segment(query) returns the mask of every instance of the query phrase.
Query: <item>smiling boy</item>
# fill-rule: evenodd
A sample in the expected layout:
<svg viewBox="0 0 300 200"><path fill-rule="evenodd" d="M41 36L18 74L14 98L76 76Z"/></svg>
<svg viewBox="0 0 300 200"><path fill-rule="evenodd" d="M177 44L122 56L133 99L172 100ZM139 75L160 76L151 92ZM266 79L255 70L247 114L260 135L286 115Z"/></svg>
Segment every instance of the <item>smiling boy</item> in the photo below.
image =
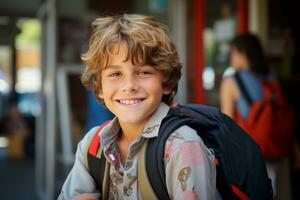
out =
<svg viewBox="0 0 300 200"><path fill-rule="evenodd" d="M138 152L147 140L157 137L160 125L170 108L168 104L172 103L181 74L181 65L175 48L168 36L166 27L147 16L124 14L124 15L99 18L93 22L93 31L90 41L89 50L81 57L87 66L82 78L82 82L87 88L92 89L98 98L116 117L110 122L98 133L101 141L101 148L106 159L110 164L110 178L108 194L108 199L143 199L137 180L139 175L137 166ZM202 140L193 129L187 126L182 126L169 136L165 146L165 156L166 185L170 199L215 199L216 191L216 176L213 153L207 149ZM99 127L95 127L85 136L78 146L74 165L63 186L59 199L96 199L103 196L99 191L89 171L86 158L88 149L91 139Z"/></svg>

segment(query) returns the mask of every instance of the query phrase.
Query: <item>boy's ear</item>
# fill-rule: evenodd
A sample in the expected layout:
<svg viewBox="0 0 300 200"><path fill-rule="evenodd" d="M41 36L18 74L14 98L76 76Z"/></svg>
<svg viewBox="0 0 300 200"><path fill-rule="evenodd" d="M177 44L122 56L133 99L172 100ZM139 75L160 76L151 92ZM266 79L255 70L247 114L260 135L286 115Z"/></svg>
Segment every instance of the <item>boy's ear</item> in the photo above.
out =
<svg viewBox="0 0 300 200"><path fill-rule="evenodd" d="M166 95L167 95L171 94L172 90L171 88L164 88L163 90L163 94Z"/></svg>
<svg viewBox="0 0 300 200"><path fill-rule="evenodd" d="M102 91L103 90L99 91L98 96L99 98L103 99L103 95Z"/></svg>

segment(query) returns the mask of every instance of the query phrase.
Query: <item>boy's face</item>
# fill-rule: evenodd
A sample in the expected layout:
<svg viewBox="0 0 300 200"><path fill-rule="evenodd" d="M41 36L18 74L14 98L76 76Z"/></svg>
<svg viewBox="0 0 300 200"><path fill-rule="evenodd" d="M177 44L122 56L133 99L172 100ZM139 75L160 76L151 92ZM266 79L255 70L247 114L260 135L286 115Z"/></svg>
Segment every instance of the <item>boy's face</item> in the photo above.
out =
<svg viewBox="0 0 300 200"><path fill-rule="evenodd" d="M163 94L169 94L171 90L163 89L162 84L162 74L154 68L148 65L141 66L132 64L131 59L126 60L128 48L126 42L122 42L113 47L109 60L108 66L102 70L101 78L102 86L102 90L99 96L104 99L104 102L108 109L117 116L120 123L124 123L138 125L144 125L148 120L152 114L158 107L160 105Z"/></svg>

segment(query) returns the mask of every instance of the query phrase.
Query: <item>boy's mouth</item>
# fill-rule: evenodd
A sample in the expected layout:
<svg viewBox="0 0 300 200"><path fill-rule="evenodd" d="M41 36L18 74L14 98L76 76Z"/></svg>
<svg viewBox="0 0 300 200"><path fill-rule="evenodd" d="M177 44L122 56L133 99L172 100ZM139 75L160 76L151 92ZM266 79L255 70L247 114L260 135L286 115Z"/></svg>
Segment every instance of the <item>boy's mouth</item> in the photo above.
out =
<svg viewBox="0 0 300 200"><path fill-rule="evenodd" d="M144 98L138 98L134 99L121 99L117 100L117 102L123 105L135 105L140 103L144 100L146 99Z"/></svg>

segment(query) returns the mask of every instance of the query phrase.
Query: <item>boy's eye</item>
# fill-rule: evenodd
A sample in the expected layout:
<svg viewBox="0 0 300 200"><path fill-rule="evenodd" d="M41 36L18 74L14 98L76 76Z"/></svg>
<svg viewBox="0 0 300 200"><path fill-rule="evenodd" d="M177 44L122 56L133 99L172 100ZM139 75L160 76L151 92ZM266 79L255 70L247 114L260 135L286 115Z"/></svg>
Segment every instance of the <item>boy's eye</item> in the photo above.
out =
<svg viewBox="0 0 300 200"><path fill-rule="evenodd" d="M120 75L120 72L113 72L109 74L108 73L108 77L113 77L111 78L116 77Z"/></svg>
<svg viewBox="0 0 300 200"><path fill-rule="evenodd" d="M142 70L144 71L140 71L139 70L138 75L151 75L154 73L152 71L148 70Z"/></svg>

